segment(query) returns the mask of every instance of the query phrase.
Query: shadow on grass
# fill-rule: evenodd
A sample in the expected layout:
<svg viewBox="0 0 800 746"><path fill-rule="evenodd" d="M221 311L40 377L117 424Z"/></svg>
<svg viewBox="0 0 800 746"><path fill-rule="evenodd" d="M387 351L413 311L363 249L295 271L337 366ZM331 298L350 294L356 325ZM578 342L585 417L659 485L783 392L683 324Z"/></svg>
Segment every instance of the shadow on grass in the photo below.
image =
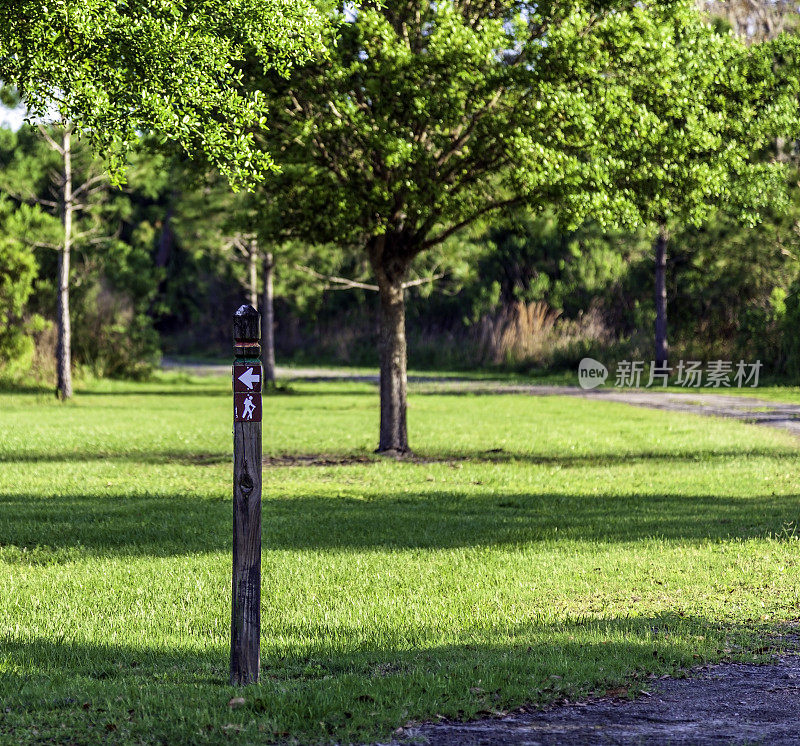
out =
<svg viewBox="0 0 800 746"><path fill-rule="evenodd" d="M617 687L649 688L645 674L679 674L704 660L724 658L733 651L763 643L771 631L765 627L726 626L701 618L667 615L519 625L501 630L463 620L462 633L453 632L443 645L440 630L383 629L380 648L364 640L364 628L330 625L298 635L273 619L262 640L262 684L236 690L227 687L227 648L209 644L200 651L138 645L109 645L39 639L24 641L7 637L0 642L0 659L4 666L0 692L5 709L0 718L0 734L24 736L29 728L36 742L48 742L53 731L63 739L66 721L71 742L91 742L96 735L105 741L148 743L199 743L273 741L294 737L303 743L363 741L388 736L397 725L440 717L468 719L527 704L537 706L567 697L573 699L591 694L624 696L627 690ZM230 709L227 699L233 695L245 698L240 708Z"/></svg>
<svg viewBox="0 0 800 746"><path fill-rule="evenodd" d="M0 394L29 394L50 396L55 400L57 397L57 391L55 386L48 387L37 385L15 384L4 382L0 382Z"/></svg>
<svg viewBox="0 0 800 746"><path fill-rule="evenodd" d="M122 396L136 399L151 396L188 397L210 397L231 396L231 392L227 388L217 387L204 387L190 388L178 385L174 387L156 388L148 388L144 385L138 390L130 390L108 391L89 389L77 389L74 396L78 399L85 397L118 397Z"/></svg>
<svg viewBox="0 0 800 746"><path fill-rule="evenodd" d="M765 458L796 461L799 453L793 448L782 450L772 447L747 450L741 448L710 450L693 450L688 452L642 451L625 453L549 454L521 453L498 448L478 451L440 452L427 455L421 452L400 458L384 457L374 453L336 454L266 454L263 459L264 466L268 468L299 467L328 467L394 463L413 465L444 464L459 466L466 463L517 464L535 466L559 466L563 468L588 468L623 466L641 463L652 463L657 465L705 463L745 458Z"/></svg>
<svg viewBox="0 0 800 746"><path fill-rule="evenodd" d="M223 396L232 397L232 392L228 387L212 387L185 388L177 387L169 387L148 389L144 387L140 390L131 390L109 391L86 389L78 389L75 397L112 397L121 396L135 398L151 396L182 397L218 397ZM280 386L276 388L270 388L262 392L265 397L276 398L286 397L288 398L345 396L350 397L365 396L376 397L377 393L371 390L362 390L350 388L337 388L327 387L321 391L300 390L290 387ZM290 383L305 383L307 379L296 379ZM8 393L34 393L34 390L28 392L14 391ZM334 382L342 383L342 379L338 379ZM36 393L43 393L37 389Z"/></svg>
<svg viewBox="0 0 800 746"><path fill-rule="evenodd" d="M328 453L265 453L263 465L267 468L296 467L321 467L390 464L408 465L476 463L525 464L536 466L559 466L563 468L610 467L641 463L668 464L710 463L739 458L765 458L794 461L799 457L795 448L759 447L748 450L736 447L727 449L677 451L645 450L606 454L594 452L590 453L539 454L513 451L500 448L472 451L428 452L420 451L409 457L398 459L383 457L372 452ZM218 465L232 462L232 454L226 453L183 451L174 449L133 451L126 453L118 450L82 449L59 452L57 444L50 444L46 450L27 449L23 451L6 450L0 453L0 463L74 463L100 461L151 464Z"/></svg>
<svg viewBox="0 0 800 746"><path fill-rule="evenodd" d="M143 384L137 389L121 390L84 389L79 386L75 389L74 396L77 400L83 397L116 397L141 398L150 396L167 397L231 397L232 393L229 387L217 386L201 386L193 387L189 384L148 388L147 384ZM333 397L337 396L358 397L377 397L376 390L347 387L338 387L326 386L324 390L316 391L299 389L281 382L277 387L271 387L262 391L265 397L274 398ZM17 395L36 395L49 397L57 401L55 389L23 385L0 385L0 394ZM288 384L301 384L309 382L327 382L301 378L288 380ZM350 379L330 379L331 383L348 383Z"/></svg>
<svg viewBox="0 0 800 746"><path fill-rule="evenodd" d="M558 492L545 493L428 491L385 495L379 488L359 488L359 497L320 497L311 495L283 498L272 485L264 494L264 550L366 550L443 549L482 546L499 546L576 541L632 542L654 538L668 540L695 541L772 536L787 538L787 522L800 518L800 495L735 497L666 494L646 495L629 493L580 495ZM30 494L0 495L0 548L7 563L46 564L68 560L76 554L166 556L203 552L231 551L231 501L171 494L155 497L124 497L56 496L44 499Z"/></svg>
<svg viewBox="0 0 800 746"><path fill-rule="evenodd" d="M232 463L232 454L193 452L188 452L169 449L163 450L134 451L129 453L123 453L119 451L106 451L95 448L91 450L71 450L59 453L57 445L53 444L47 451L26 450L17 452L9 451L0 454L0 463L73 463L105 461L159 465L157 464L212 465Z"/></svg>

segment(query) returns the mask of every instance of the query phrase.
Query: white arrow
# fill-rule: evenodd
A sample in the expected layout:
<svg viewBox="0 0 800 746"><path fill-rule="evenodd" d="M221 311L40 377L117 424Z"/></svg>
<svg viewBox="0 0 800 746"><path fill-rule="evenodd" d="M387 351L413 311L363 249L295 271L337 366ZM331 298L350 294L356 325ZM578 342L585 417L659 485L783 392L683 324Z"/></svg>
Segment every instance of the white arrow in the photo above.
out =
<svg viewBox="0 0 800 746"><path fill-rule="evenodd" d="M247 389L252 389L254 383L260 382L260 374L253 374L253 368L251 367L246 370L243 374L237 378L249 388Z"/></svg>

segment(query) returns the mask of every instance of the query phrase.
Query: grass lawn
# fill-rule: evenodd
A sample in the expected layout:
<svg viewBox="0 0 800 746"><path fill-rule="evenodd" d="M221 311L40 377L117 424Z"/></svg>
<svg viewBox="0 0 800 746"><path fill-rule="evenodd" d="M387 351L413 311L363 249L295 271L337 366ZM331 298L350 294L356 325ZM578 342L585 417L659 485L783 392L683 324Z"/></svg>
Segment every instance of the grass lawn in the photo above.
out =
<svg viewBox="0 0 800 746"><path fill-rule="evenodd" d="M763 660L778 634L798 617L800 484L798 442L788 434L739 423L572 398L411 394L410 436L420 458L411 464L382 461L369 455L377 437L377 389L364 383L294 384L294 394L264 398L264 451L273 458L264 472L262 684L239 692L227 686L231 546L231 403L225 378L190 379L172 375L150 384L97 383L79 390L74 402L63 406L40 393L0 393L0 743L168 743L361 742L388 737L399 725L440 716L464 718L612 690L633 693L651 686L650 675L681 674L694 664L724 659ZM246 704L233 710L228 700L241 694Z"/></svg>

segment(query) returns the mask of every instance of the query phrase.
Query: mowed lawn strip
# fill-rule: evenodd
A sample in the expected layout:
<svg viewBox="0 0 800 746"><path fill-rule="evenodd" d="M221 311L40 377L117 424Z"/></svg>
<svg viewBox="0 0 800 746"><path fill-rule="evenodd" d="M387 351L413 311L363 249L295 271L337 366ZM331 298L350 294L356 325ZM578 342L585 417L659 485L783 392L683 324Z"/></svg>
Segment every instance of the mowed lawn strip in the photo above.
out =
<svg viewBox="0 0 800 746"><path fill-rule="evenodd" d="M363 742L386 737L411 720L471 717L613 690L617 694L649 688L651 675L681 674L694 664L725 659L764 660L778 633L798 617L798 542L795 529L800 513L799 443L786 433L734 422L561 397L412 394L408 415L415 462L385 461L371 455L377 433L377 391L366 383L293 384L293 392L264 400L264 528L261 686L236 691L227 685L230 612L231 408L228 379L167 377L149 384L98 383L78 392L75 402L63 406L40 394L1 394L0 404L0 741L4 743L164 743ZM227 703L239 695L246 703L233 709Z"/></svg>

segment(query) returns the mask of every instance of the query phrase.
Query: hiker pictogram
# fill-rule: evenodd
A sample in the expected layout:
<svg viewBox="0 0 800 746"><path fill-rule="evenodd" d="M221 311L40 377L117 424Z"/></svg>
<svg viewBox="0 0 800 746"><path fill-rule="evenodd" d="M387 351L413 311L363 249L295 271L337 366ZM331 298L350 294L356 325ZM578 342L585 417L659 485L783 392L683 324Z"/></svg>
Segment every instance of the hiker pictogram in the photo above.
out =
<svg viewBox="0 0 800 746"><path fill-rule="evenodd" d="M249 394L244 401L243 411L242 415L244 420L252 420L252 416L255 409L255 405L253 403L253 397Z"/></svg>
<svg viewBox="0 0 800 746"><path fill-rule="evenodd" d="M262 418L262 402L261 395L257 393L248 393L234 392L234 422L261 422Z"/></svg>

